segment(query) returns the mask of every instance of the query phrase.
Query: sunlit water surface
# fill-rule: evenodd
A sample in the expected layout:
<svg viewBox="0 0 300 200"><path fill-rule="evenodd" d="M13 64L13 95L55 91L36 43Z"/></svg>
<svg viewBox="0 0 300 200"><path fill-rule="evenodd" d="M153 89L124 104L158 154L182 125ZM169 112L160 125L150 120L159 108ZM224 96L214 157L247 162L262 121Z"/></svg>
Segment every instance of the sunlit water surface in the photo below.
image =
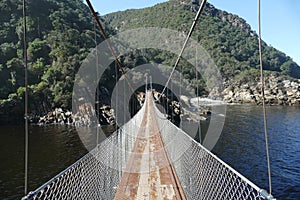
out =
<svg viewBox="0 0 300 200"><path fill-rule="evenodd" d="M260 187L268 189L266 155L264 140L263 125L263 120L261 107L255 106L235 105L237 106L228 106L225 124L221 137L214 149L213 152L226 162ZM296 200L300 199L300 107L291 107L273 106L267 108L268 118L268 122L269 144L271 159L273 194L277 199L283 199ZM79 137L75 128L68 126L30 126L29 143L29 191L35 189L81 157L87 152ZM24 127L18 126L2 126L0 129L0 199L19 199L23 196L24 186ZM95 140L91 140L91 148L94 144ZM89 128L83 131L90 133Z"/></svg>

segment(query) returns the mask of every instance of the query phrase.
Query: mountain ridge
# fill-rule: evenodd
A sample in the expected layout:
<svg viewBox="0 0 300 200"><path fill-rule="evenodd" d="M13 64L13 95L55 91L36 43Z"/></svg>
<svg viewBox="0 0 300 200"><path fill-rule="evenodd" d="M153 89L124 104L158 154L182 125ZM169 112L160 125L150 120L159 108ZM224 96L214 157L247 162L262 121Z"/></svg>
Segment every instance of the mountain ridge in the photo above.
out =
<svg viewBox="0 0 300 200"><path fill-rule="evenodd" d="M91 50L95 47L93 19L87 6L80 0L67 0L63 1L51 0L28 0L28 14L27 18L28 28L29 87L30 107L31 113L39 115L59 107L71 110L72 90L76 73L81 64ZM192 37L200 43L209 53L214 60L227 84L238 82L253 81L259 74L258 69L259 65L258 54L257 35L246 21L236 15L217 9L212 4L207 4ZM0 4L1 17L0 40L0 117L0 121L10 119L6 116L18 116L17 120L23 121L24 106L23 102L25 89L24 84L24 78L22 40L22 0L2 0ZM162 27L185 33L189 30L199 5L199 0L171 0L148 8L127 10L113 13L100 17L108 34L112 35L124 30L145 27ZM300 78L299 66L283 53L263 42L263 61L267 76L271 73L289 79ZM174 56L168 53L149 50L146 58L137 51L130 55L121 56L120 60L130 68L142 63L151 62L172 65ZM198 82L202 86L200 94L204 94L205 83L200 80L195 80L195 74L192 68L183 62L183 75L193 83ZM110 70L102 82L109 90L114 85L106 79L115 71ZM104 40L97 30L97 37L98 43Z"/></svg>
<svg viewBox="0 0 300 200"><path fill-rule="evenodd" d="M250 25L243 19L233 14L217 9L212 5L208 3L207 4L192 37L198 40L211 55L215 59L217 66L221 66L225 64L221 58L225 57L236 57L232 59L225 59L225 60L241 66L231 66L232 68L239 67L245 69L250 67L258 68L259 64L258 59L258 53L257 34L252 30ZM170 0L170 1L158 4L152 7L135 10L127 10L105 15L103 18L117 31L141 27L162 27L185 32L189 30L191 24L195 14L199 7L199 0ZM266 70L276 71L296 78L300 78L300 67L282 52L270 46L263 42L264 62L264 66ZM221 55L216 51L221 51ZM245 44L245 48L241 47ZM214 39L207 38L211 37Z"/></svg>

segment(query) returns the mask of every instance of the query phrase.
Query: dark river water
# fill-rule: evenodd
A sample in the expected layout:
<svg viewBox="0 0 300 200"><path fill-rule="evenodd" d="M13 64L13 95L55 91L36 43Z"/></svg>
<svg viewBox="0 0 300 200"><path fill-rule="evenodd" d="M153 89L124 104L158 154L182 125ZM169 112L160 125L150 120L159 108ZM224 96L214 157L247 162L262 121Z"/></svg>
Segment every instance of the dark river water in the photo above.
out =
<svg viewBox="0 0 300 200"><path fill-rule="evenodd" d="M221 137L214 149L213 152L230 165L257 185L262 188L268 189L267 167L265 154L265 149L261 107L255 106L228 106L225 124ZM273 106L267 108L268 118L269 148L270 147L273 188L273 195L278 199L300 200L300 107L289 107ZM30 126L29 145L29 191L33 190L77 160L87 152L80 140L75 129L67 126ZM23 196L24 184L24 127L18 126L2 126L0 129L0 199L19 199Z"/></svg>

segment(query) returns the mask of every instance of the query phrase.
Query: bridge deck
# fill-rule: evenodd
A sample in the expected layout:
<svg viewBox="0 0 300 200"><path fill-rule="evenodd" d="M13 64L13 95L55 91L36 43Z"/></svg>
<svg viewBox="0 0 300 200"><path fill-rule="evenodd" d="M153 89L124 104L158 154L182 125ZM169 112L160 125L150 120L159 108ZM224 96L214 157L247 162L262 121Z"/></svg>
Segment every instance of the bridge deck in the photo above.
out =
<svg viewBox="0 0 300 200"><path fill-rule="evenodd" d="M151 92L147 92L145 113L140 127L138 133L137 138L134 144L133 149L127 163L125 172L123 173L121 181L118 188L114 199L117 200L133 200L135 199L140 200L149 199L153 200L157 199L166 200L186 200L184 193L164 146L157 124L154 108L153 98Z"/></svg>

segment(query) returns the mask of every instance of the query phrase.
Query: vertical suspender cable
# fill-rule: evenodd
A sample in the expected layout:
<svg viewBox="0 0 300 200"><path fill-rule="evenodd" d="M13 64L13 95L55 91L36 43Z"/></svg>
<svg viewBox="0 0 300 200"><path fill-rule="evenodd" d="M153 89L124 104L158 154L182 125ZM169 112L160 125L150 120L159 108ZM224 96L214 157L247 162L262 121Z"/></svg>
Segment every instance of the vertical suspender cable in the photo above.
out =
<svg viewBox="0 0 300 200"><path fill-rule="evenodd" d="M96 23L94 20L94 39L96 51L95 53L96 59L96 70L97 84L96 100L97 104L96 103L97 114L98 122L97 120L96 135L96 145L98 148L99 141L99 137L100 119L100 101L99 97L100 93L99 82L99 60L98 56L97 39Z"/></svg>
<svg viewBox="0 0 300 200"><path fill-rule="evenodd" d="M25 195L27 194L28 184L28 77L27 70L28 66L27 61L27 29L26 10L26 0L23 0L23 42L24 60L25 79L25 111L24 115L25 119L25 176L24 191Z"/></svg>
<svg viewBox="0 0 300 200"><path fill-rule="evenodd" d="M200 118L199 118L200 116L200 108L199 91L199 80L197 68L198 66L198 54L197 56L198 52L197 48L196 46L195 64L195 69L196 85L196 91L197 105L197 109L199 116L199 117L197 119L198 130L199 138L199 142L201 145L202 141L201 131Z"/></svg>
<svg viewBox="0 0 300 200"><path fill-rule="evenodd" d="M269 190L269 192L270 196L272 192L272 190L271 173L270 160L268 143L267 124L266 110L265 101L265 91L264 93L265 88L265 84L263 70L262 56L261 39L261 4L260 0L258 0L258 33L259 51L260 67L261 85L262 102L263 108L264 127L265 144L266 148L266 152L268 169Z"/></svg>
<svg viewBox="0 0 300 200"><path fill-rule="evenodd" d="M176 68L178 65L181 59L183 53L185 49L190 37L191 37L192 33L194 30L202 12L204 9L205 3L206 5L207 0L202 0L202 2L198 11L191 27L185 41L183 46L180 52L174 65L170 75L159 97L159 99L160 99L162 95L165 91L170 81L171 80Z"/></svg>
<svg viewBox="0 0 300 200"><path fill-rule="evenodd" d="M126 93L125 89L126 91L126 85L124 80L123 85L123 125L127 124L126 123L126 104L127 102L125 101L126 97L125 99Z"/></svg>
<svg viewBox="0 0 300 200"><path fill-rule="evenodd" d="M115 99L116 97L115 102L115 109L114 107L115 111L115 125L116 127L115 126L116 130L118 126L117 120L118 122L118 114L117 107L118 101L118 97L119 93L118 95L119 88L117 87L118 79L118 69L116 61L114 65L115 69L115 82L116 92Z"/></svg>

